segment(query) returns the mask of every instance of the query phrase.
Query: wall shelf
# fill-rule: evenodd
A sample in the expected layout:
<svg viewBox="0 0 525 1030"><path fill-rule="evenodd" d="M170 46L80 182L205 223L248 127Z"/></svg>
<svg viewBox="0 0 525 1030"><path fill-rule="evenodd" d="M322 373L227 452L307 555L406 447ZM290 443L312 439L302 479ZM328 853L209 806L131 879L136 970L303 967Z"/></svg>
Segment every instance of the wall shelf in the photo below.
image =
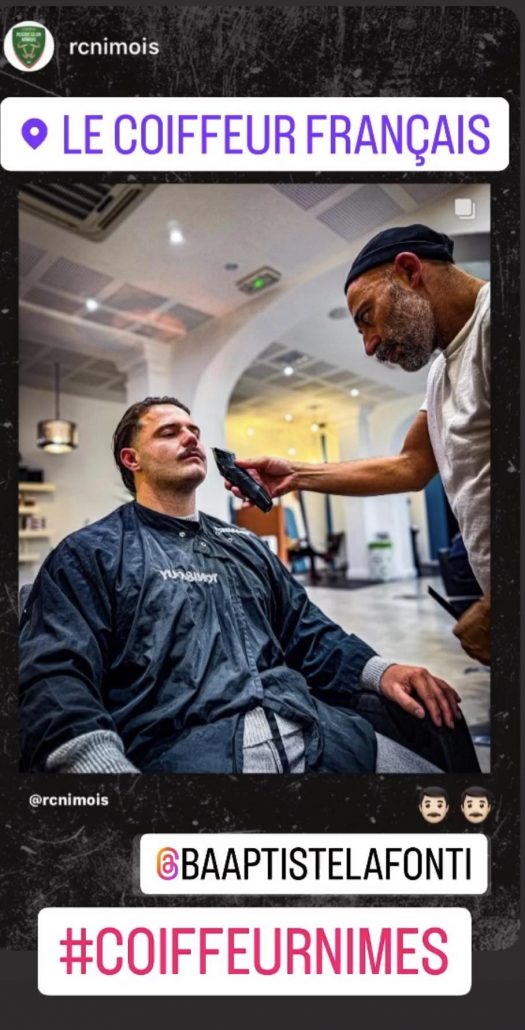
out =
<svg viewBox="0 0 525 1030"><path fill-rule="evenodd" d="M47 528L37 529L23 528L27 523L27 519L40 514L41 508L39 504L31 504L26 501L33 495L54 494L56 487L55 483L41 482L28 482L24 481L18 483L19 501L18 507L19 525L18 535L19 539L19 565L26 565L34 564L38 566L42 559L42 554L31 549L31 542L38 540L43 541L50 540L51 534ZM48 506L44 504L44 512Z"/></svg>
<svg viewBox="0 0 525 1030"><path fill-rule="evenodd" d="M35 482L18 482L18 488L19 492L35 493L54 492L56 489L56 485L51 483Z"/></svg>

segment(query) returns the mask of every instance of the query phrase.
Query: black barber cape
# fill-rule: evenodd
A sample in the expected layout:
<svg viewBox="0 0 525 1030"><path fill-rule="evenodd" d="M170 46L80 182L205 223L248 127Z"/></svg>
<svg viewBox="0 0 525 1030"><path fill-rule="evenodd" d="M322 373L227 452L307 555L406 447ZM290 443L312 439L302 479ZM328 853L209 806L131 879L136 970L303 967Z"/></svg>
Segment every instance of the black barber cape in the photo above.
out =
<svg viewBox="0 0 525 1030"><path fill-rule="evenodd" d="M369 723L350 710L364 665L376 653L358 637L346 634L309 601L306 593L258 537L203 514L197 523L173 518L132 502L66 538L47 558L28 598L21 622L20 655L22 757L24 769L43 769L50 753L69 740L99 728L115 731L122 739L127 757L143 772L241 772L242 766L243 714L260 705L304 727L307 769L328 772L367 772L375 768L375 736Z"/></svg>

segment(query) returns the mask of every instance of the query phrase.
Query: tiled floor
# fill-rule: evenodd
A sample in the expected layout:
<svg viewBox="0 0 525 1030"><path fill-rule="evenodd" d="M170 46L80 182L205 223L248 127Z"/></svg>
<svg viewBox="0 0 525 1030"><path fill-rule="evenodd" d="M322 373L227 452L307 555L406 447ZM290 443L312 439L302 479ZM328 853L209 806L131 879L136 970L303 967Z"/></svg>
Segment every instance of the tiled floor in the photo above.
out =
<svg viewBox="0 0 525 1030"><path fill-rule="evenodd" d="M427 593L427 586L431 583L441 594L443 590L440 578L385 583L357 590L332 590L326 587L307 587L309 596L327 615L349 632L354 632L365 640L382 656L398 662L422 665L454 686L462 698L462 709L471 731L490 722L490 671L469 659L451 632L453 620ZM489 747L476 747L482 771L488 772L490 768Z"/></svg>

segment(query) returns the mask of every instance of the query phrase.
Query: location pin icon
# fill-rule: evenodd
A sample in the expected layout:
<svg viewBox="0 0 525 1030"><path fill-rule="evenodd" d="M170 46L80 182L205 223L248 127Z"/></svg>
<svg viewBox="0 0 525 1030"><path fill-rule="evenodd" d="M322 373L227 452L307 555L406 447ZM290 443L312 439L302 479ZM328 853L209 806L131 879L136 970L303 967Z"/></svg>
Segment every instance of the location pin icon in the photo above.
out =
<svg viewBox="0 0 525 1030"><path fill-rule="evenodd" d="M33 118L28 120L22 125L21 132L24 141L33 149L37 149L46 139L48 132L47 125L41 119Z"/></svg>

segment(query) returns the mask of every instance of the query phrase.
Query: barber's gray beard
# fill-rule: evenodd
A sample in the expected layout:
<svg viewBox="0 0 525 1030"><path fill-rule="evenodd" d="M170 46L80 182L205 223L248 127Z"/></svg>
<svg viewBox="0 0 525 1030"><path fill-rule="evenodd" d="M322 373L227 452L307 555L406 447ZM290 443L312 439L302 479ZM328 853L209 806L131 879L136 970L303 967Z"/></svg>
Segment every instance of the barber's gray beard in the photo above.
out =
<svg viewBox="0 0 525 1030"><path fill-rule="evenodd" d="M393 368L399 366L404 370L410 372L418 371L428 363L435 348L433 343L425 345L411 341L405 340L402 344L395 341L390 341L380 344L375 352L375 356L379 362L386 364ZM398 349L399 357L394 361L390 358L394 348Z"/></svg>
<svg viewBox="0 0 525 1030"><path fill-rule="evenodd" d="M382 343L376 349L375 356L381 362L399 366L404 370L409 372L418 371L428 363L437 345L437 328L435 318L429 301L425 297L420 297L413 292L403 289L397 283L392 283L390 289L392 304L389 327L391 336L383 339ZM392 361L392 354L395 347L399 353Z"/></svg>

